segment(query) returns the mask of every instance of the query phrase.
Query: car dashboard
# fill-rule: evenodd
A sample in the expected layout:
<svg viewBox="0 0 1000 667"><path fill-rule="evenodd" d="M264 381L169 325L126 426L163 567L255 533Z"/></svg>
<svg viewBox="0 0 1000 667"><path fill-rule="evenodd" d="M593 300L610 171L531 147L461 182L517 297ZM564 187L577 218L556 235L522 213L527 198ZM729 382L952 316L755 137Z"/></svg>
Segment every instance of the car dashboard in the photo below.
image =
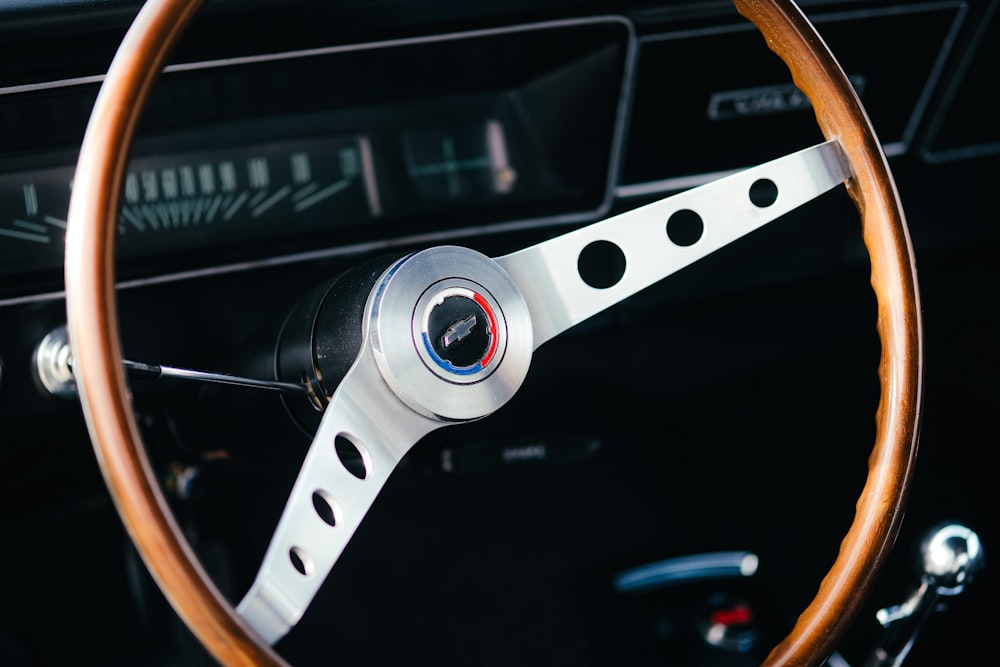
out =
<svg viewBox="0 0 1000 667"><path fill-rule="evenodd" d="M293 664L426 662L442 665L757 665L813 594L850 522L876 428L879 347L869 262L852 200L840 187L539 347L522 391L491 418L432 432L403 459L301 623L276 646ZM250 377L274 377L276 342L295 305L325 281L366 260L436 245L465 246L496 257L824 140L808 102L756 30L726 2L688 1L508 3L208 0L171 56L142 115L122 186L114 252L122 346L129 361ZM40 356L67 323L63 266L68 211L80 143L107 67L140 3L41 1L0 6L0 460L7 475L0 512L8 603L0 614L0 664L212 664L166 603L129 541L104 485L72 382L40 374ZM913 491L898 543L863 615L835 659L861 665L880 634L874 611L901 602L915 577L913 544L943 519L966 522L991 547L991 473L984 463L998 394L997 224L988 193L1000 166L1000 136L989 102L999 58L1000 12L996 0L842 1L800 3L834 53L867 109L897 181L917 258L926 344L923 432ZM235 602L251 582L316 425L318 414L274 392L172 379L133 379L132 399L150 456L191 544L224 593ZM989 653L989 571L922 631L906 664L930 665ZM599 255L587 268L599 281L614 260ZM657 579L656 564L673 564L689 575Z"/></svg>

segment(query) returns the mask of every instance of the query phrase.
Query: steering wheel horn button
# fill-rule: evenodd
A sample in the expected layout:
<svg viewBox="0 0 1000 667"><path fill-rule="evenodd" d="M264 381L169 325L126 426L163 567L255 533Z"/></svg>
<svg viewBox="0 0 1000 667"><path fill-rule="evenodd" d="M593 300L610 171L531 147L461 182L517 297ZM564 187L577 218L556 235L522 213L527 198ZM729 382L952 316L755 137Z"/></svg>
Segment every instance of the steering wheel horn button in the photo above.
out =
<svg viewBox="0 0 1000 667"><path fill-rule="evenodd" d="M462 383L480 381L493 370L503 357L506 336L500 333L505 327L494 301L483 288L470 281L452 279L431 287L418 304L416 313L423 316L414 320L414 338L421 356L428 368L446 380Z"/></svg>
<svg viewBox="0 0 1000 667"><path fill-rule="evenodd" d="M532 323L525 298L505 270L495 261L475 251L455 246L442 246L406 256L387 269L373 291L369 304L368 336L382 377L403 402L424 416L452 422L476 419L494 412L512 397L526 376L534 346Z"/></svg>

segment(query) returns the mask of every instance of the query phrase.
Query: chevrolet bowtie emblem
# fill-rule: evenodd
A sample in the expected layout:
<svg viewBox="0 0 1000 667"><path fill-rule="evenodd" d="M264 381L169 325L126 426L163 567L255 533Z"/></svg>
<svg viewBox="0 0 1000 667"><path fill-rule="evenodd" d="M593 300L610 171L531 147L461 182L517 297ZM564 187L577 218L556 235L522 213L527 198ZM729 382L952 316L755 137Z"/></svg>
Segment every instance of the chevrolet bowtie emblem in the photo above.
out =
<svg viewBox="0 0 1000 667"><path fill-rule="evenodd" d="M473 314L465 318L457 321L449 326L440 339L441 346L446 349L453 344L461 341L467 337L472 331L476 324L476 316Z"/></svg>

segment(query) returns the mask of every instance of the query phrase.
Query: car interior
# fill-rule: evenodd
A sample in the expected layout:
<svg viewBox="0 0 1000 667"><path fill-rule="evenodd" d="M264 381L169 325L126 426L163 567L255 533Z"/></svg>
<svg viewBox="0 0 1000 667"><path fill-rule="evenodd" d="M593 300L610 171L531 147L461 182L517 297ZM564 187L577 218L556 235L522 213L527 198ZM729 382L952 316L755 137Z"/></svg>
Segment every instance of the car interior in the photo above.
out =
<svg viewBox="0 0 1000 667"><path fill-rule="evenodd" d="M999 537L992 513L992 418L1000 402L999 220L989 192L1000 171L1000 127L992 110L1000 56L1000 0L514 0L486 3L445 0L32 0L0 3L0 463L1 666L176 666L225 664L651 667L795 664L866 667L991 663L992 602L1000 593L987 561ZM827 90L861 103L845 132L831 127ZM884 211L904 276L879 248ZM663 260L642 230L649 226L684 258ZM820 72L798 55L830 49L832 68ZM795 48L771 6L810 39ZM731 196L751 178L748 202Z"/></svg>

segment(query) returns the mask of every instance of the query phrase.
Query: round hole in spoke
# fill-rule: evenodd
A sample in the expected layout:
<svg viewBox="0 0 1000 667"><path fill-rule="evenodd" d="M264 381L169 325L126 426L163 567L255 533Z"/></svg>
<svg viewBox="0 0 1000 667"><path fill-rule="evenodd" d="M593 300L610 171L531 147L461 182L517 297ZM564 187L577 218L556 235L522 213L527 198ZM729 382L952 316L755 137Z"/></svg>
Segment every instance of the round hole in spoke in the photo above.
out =
<svg viewBox="0 0 1000 667"><path fill-rule="evenodd" d="M314 565L311 559L305 551L298 547L292 547L289 551L289 558L292 565L301 575L306 576L312 573Z"/></svg>
<svg viewBox="0 0 1000 667"><path fill-rule="evenodd" d="M704 226L701 216L688 208L674 212L669 218L666 225L666 233L671 242L678 246L685 247L692 246L701 239L704 231Z"/></svg>
<svg viewBox="0 0 1000 667"><path fill-rule="evenodd" d="M357 445L344 435L338 435L335 439L335 449L339 459L346 469L355 477L362 480L367 477L368 469L368 462L367 458L363 452Z"/></svg>
<svg viewBox="0 0 1000 667"><path fill-rule="evenodd" d="M578 258L578 271L582 280L591 287L598 289L605 289L613 286L619 282L624 274L626 266L626 259L622 250L615 244L608 241L600 240L589 243L581 252Z"/></svg>
<svg viewBox="0 0 1000 667"><path fill-rule="evenodd" d="M775 183L768 179L759 179L751 185L748 195L752 203L759 208L766 208L774 204L778 196L778 189Z"/></svg>
<svg viewBox="0 0 1000 667"><path fill-rule="evenodd" d="M312 502L315 510L321 519L330 526L336 526L340 513L339 507L330 494L322 490L315 490L312 495Z"/></svg>

